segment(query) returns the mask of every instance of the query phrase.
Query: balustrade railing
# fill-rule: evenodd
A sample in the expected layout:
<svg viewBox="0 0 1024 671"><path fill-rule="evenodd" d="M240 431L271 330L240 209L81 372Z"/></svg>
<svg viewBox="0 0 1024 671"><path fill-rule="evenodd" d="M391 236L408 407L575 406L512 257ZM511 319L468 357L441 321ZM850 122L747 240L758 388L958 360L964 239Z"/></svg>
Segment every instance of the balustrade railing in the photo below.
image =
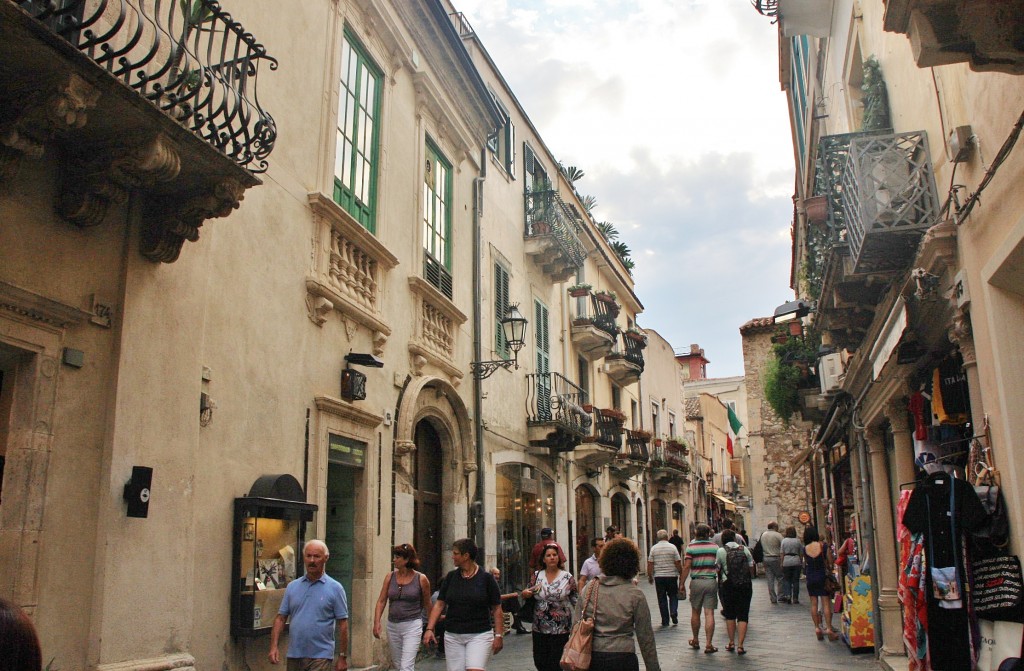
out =
<svg viewBox="0 0 1024 671"><path fill-rule="evenodd" d="M580 225L568 207L555 190L537 190L524 194L526 211L525 234L528 237L551 234L554 238L571 266L580 267L586 257L586 251L580 239Z"/></svg>

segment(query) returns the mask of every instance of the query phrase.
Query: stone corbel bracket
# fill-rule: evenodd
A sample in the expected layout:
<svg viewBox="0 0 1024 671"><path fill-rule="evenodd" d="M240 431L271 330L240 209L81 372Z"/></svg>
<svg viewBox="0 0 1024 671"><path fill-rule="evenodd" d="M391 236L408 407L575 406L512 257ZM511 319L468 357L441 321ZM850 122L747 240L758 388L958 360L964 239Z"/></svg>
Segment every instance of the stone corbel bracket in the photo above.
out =
<svg viewBox="0 0 1024 671"><path fill-rule="evenodd" d="M19 99L19 108L23 110L23 114L11 119L0 119L0 182L13 178L22 157L37 159L43 155L47 143L60 133L82 128L87 123L87 112L95 107L101 94L78 75L70 74L56 81L33 83L22 90L17 86L10 87L3 98Z"/></svg>
<svg viewBox="0 0 1024 671"><path fill-rule="evenodd" d="M147 258L156 262L172 263L177 259L185 240L195 242L199 237L199 229L207 219L225 217L238 208L243 197L246 186L236 179L227 177L202 193L190 198L178 196L157 198L150 202L140 242L140 252Z"/></svg>

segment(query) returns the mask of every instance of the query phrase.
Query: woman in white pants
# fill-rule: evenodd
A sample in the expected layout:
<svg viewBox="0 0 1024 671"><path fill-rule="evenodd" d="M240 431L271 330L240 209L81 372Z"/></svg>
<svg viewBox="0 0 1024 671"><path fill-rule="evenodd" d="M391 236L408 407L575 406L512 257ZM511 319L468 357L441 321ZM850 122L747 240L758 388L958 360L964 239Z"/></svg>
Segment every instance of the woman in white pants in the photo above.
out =
<svg viewBox="0 0 1024 671"><path fill-rule="evenodd" d="M416 552L412 544L402 544L394 547L392 552L394 569L385 579L375 609L373 632L374 637L381 638L381 620L385 605L389 605L387 632L393 666L400 671L413 671L423 629L423 614L429 612L431 607L431 592L429 582L425 575L416 571L419 565Z"/></svg>

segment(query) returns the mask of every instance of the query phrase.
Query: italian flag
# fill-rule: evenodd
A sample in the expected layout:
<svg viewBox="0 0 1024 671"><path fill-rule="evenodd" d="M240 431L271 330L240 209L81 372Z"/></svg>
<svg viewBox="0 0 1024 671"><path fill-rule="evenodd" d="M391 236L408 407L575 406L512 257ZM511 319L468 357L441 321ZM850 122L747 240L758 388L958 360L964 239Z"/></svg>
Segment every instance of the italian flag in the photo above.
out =
<svg viewBox="0 0 1024 671"><path fill-rule="evenodd" d="M727 441L727 450L731 458L734 456L734 446L736 446L738 434L743 425L738 418L731 406L727 406L729 427Z"/></svg>

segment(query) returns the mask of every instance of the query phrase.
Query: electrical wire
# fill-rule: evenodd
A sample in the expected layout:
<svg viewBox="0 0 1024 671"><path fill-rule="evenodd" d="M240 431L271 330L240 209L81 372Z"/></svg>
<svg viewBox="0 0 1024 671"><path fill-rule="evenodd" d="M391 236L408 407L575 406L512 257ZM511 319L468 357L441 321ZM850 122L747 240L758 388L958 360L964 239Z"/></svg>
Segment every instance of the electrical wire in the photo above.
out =
<svg viewBox="0 0 1024 671"><path fill-rule="evenodd" d="M967 200L962 207L957 210L955 222L958 226L964 222L980 199L981 194L989 185L998 169L1010 154L1017 141L1024 126L1024 113L1023 111L983 177L977 189L969 195Z"/></svg>

